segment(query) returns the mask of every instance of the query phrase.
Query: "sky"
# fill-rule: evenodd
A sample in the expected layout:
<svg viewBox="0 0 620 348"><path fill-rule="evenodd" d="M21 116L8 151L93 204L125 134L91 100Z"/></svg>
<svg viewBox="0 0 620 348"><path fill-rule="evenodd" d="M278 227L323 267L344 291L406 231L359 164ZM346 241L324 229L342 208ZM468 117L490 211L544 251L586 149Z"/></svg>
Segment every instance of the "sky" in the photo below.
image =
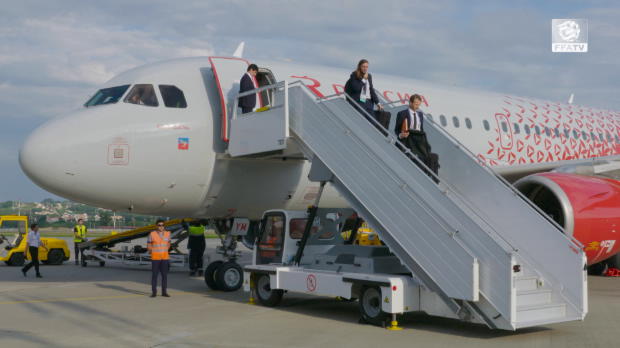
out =
<svg viewBox="0 0 620 348"><path fill-rule="evenodd" d="M0 200L38 201L55 196L39 188L24 175L18 164L18 149L29 133L46 121L81 106L96 90L98 86L117 74L136 66L171 58L213 55L231 55L242 40L246 42L244 57L249 59L291 61L352 69L360 57L371 61L371 71L425 80L447 85L485 90L565 102L572 92L575 96L574 103L608 109L620 110L620 4L616 1L462 1L452 0L310 1L238 0L220 1L198 0L169 1L151 0L110 0L102 1L70 0L20 1L0 0L0 196ZM583 18L588 20L588 53L551 53L551 22L552 18Z"/></svg>

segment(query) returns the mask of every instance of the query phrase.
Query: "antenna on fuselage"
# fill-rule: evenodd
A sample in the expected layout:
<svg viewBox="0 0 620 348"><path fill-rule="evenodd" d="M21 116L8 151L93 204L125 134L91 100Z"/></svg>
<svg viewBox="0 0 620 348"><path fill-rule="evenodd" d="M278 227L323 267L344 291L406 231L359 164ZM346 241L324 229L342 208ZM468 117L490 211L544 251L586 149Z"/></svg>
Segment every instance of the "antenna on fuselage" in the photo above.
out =
<svg viewBox="0 0 620 348"><path fill-rule="evenodd" d="M568 104L572 104L573 102L574 97L574 93L571 93L571 94L568 100Z"/></svg>
<svg viewBox="0 0 620 348"><path fill-rule="evenodd" d="M241 42L238 46L233 54L234 57L241 58L243 57L243 54L245 42Z"/></svg>

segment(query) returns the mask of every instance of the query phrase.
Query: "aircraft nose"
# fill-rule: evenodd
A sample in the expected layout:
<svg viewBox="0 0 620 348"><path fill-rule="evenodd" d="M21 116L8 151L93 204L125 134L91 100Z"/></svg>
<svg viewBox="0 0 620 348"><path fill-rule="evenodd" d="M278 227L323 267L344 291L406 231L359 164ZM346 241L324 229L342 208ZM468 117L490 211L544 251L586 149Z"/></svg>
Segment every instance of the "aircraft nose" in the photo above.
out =
<svg viewBox="0 0 620 348"><path fill-rule="evenodd" d="M67 187L71 185L71 176L74 175L71 160L62 156L63 153L69 155L71 152L69 148L70 144L68 130L63 126L64 120L52 120L41 126L37 129L26 139L19 152L19 162L23 172L35 183L41 187L55 194L62 195Z"/></svg>

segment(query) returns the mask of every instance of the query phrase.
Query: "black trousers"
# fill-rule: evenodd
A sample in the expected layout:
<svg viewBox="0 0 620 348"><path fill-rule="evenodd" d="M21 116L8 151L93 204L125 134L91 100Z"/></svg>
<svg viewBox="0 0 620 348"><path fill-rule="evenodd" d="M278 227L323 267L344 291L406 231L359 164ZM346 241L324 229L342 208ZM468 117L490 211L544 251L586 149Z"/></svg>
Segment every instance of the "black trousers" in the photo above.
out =
<svg viewBox="0 0 620 348"><path fill-rule="evenodd" d="M161 272L162 283L161 284L162 290L162 294L167 293L167 276L169 268L169 260L152 260L152 277L151 281L152 285L152 294L157 294L157 288L158 276Z"/></svg>
<svg viewBox="0 0 620 348"><path fill-rule="evenodd" d="M34 247L30 246L29 250L31 257L31 262L25 266L24 266L22 270L24 272L28 272L34 265L35 269L37 275L40 275L39 268L38 247Z"/></svg>
<svg viewBox="0 0 620 348"><path fill-rule="evenodd" d="M205 249L204 247L202 248L194 248L190 249L189 260L190 271L195 271L202 270L203 268L203 257Z"/></svg>
<svg viewBox="0 0 620 348"><path fill-rule="evenodd" d="M79 262L79 258L81 257L82 261L84 261L83 250L82 252L78 246L79 246L80 242L74 242L74 247L75 261L78 262Z"/></svg>
<svg viewBox="0 0 620 348"><path fill-rule="evenodd" d="M424 132L418 132L410 131L408 137L401 140L406 147L423 163L433 171L437 174L438 165L432 162L437 162L437 159L432 157L429 143ZM429 171L417 162L415 162L426 174L430 176Z"/></svg>

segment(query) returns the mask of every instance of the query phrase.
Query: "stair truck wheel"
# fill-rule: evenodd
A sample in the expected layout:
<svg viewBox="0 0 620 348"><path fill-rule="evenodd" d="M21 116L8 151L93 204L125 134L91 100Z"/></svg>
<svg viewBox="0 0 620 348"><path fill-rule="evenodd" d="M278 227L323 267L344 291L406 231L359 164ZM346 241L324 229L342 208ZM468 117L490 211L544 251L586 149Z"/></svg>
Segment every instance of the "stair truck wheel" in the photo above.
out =
<svg viewBox="0 0 620 348"><path fill-rule="evenodd" d="M24 253L23 253L19 252L21 253L13 253L9 259L7 263L10 266L23 266L25 262L25 258Z"/></svg>
<svg viewBox="0 0 620 348"><path fill-rule="evenodd" d="M216 282L216 276L217 270L223 263L224 262L219 260L211 263L207 266L204 273L205 281L205 282L208 287L209 288L213 290L219 290L218 286Z"/></svg>
<svg viewBox="0 0 620 348"><path fill-rule="evenodd" d="M51 250L50 250L47 256L47 264L54 265L59 265L63 263L64 257L64 253L62 250L58 249L53 249Z"/></svg>
<svg viewBox="0 0 620 348"><path fill-rule="evenodd" d="M369 324L381 326L386 322L388 315L382 309L382 300L380 287L370 286L362 288L359 304L360 313L363 320Z"/></svg>
<svg viewBox="0 0 620 348"><path fill-rule="evenodd" d="M242 286L243 282L243 271L241 267L236 262L232 261L228 261L228 262L221 264L217 270L215 276L215 280L218 288L223 291L227 292L236 291Z"/></svg>
<svg viewBox="0 0 620 348"><path fill-rule="evenodd" d="M271 289L270 282L270 278L268 274L256 274L255 277L254 287L252 290L260 303L265 306L269 307L273 307L278 305L282 299L284 291L280 289Z"/></svg>

